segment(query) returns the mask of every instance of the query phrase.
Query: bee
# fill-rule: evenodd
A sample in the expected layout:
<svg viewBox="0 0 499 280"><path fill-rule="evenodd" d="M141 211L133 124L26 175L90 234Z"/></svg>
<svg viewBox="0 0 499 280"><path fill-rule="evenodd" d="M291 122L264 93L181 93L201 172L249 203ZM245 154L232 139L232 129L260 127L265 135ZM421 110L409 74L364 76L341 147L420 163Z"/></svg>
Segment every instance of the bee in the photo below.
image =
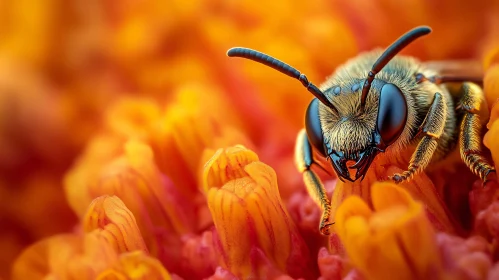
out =
<svg viewBox="0 0 499 280"><path fill-rule="evenodd" d="M481 145L481 134L484 118L488 118L488 110L482 89L477 84L481 79L445 75L412 57L397 54L416 39L430 33L431 29L426 26L420 26L409 31L400 37L384 51L375 50L361 54L338 68L319 88L309 81L306 76L287 64L260 52L245 48L232 48L226 54L231 57L243 57L266 65L300 81L307 90L315 96L307 108L305 120L305 128L298 135L295 156L298 168L303 174L307 189L316 202L321 206L323 213L319 229L322 234L329 234L329 222L330 203L323 185L316 173L310 169L313 164L320 165L314 157L313 149L329 161L340 180L354 181L363 179L370 166L378 155L383 154L390 162L405 163L407 167L406 171L388 177L396 183L412 180L414 175L426 169L430 163L442 160L457 144L462 159L469 169L485 182L495 170L485 157ZM453 90L448 83L459 84L458 90Z"/></svg>

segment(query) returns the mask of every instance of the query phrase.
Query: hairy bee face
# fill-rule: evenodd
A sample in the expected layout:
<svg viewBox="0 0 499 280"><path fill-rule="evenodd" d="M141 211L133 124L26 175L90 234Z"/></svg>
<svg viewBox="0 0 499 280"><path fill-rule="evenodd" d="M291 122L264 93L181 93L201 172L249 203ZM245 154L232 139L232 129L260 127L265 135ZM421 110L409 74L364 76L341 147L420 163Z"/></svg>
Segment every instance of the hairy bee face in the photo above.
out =
<svg viewBox="0 0 499 280"><path fill-rule="evenodd" d="M396 141L404 129L407 119L407 103L403 94L399 88L393 84L376 81L371 90L372 92L365 107L361 110L359 99L360 94L359 87L353 85L351 91L331 96L332 103L337 107L337 112L333 112L324 106L319 106L319 115L321 128L323 136L323 147L325 156L331 160L331 164L341 179L353 181L364 177L374 159L379 152L384 152L387 147ZM350 169L355 171L351 175Z"/></svg>
<svg viewBox="0 0 499 280"><path fill-rule="evenodd" d="M322 89L317 87L302 73L288 64L260 52L244 48L233 48L228 51L227 55L247 58L268 66L301 82L304 87L315 96L307 111L306 122L306 129L309 140L305 142L305 170L314 162L310 155L310 143L322 154L332 161L332 165L341 179L346 179L352 181L364 176L377 153L384 152L386 148L397 140L404 130L409 132L414 124L414 113L410 114L408 129L405 129L408 118L408 107L406 98L401 90L397 85L407 89L407 85L416 84L411 70L411 61L405 58L396 63L395 55L416 39L431 32L431 28L420 26L404 34L391 45L382 53L376 56L372 53L359 56L353 61L348 62L335 73L328 81L329 85ZM392 65L385 69L384 74L380 71L392 60ZM355 175L350 176L349 169L356 169ZM407 94L408 100L414 99L411 94ZM346 167L349 160L352 164Z"/></svg>

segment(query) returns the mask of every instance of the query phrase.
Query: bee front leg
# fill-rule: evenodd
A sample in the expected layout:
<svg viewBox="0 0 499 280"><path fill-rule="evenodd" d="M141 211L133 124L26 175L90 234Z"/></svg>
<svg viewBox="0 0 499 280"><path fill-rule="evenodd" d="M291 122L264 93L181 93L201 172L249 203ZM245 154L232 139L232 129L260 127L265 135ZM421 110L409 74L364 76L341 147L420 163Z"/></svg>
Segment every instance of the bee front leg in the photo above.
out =
<svg viewBox="0 0 499 280"><path fill-rule="evenodd" d="M423 123L420 128L420 133L424 134L411 158L409 165L408 170L400 174L395 174L390 178L396 183L400 183L411 179L414 175L423 170L427 167L438 145L437 141L443 132L445 124L447 112L447 106L443 95L437 92L434 96L432 103Z"/></svg>
<svg viewBox="0 0 499 280"><path fill-rule="evenodd" d="M321 208L323 212L321 217L321 221L319 227L319 231L324 235L330 235L329 227L334 223L329 223L330 213L330 203L325 189L320 179L316 173L310 169L312 164L318 164L314 161L313 156L312 148L304 128L299 133L297 138L295 150L295 162L298 169L303 175L303 178L308 192L312 198Z"/></svg>
<svg viewBox="0 0 499 280"><path fill-rule="evenodd" d="M484 184L487 180L490 173L495 172L495 168L491 165L483 155L481 144L481 132L483 127L480 121L480 115L481 110L487 110L486 106L481 106L481 103L484 102L484 95L482 89L477 85L466 81L461 88L461 94L462 92L460 103L457 108L465 111L460 127L459 140L461 158L472 172L483 180Z"/></svg>

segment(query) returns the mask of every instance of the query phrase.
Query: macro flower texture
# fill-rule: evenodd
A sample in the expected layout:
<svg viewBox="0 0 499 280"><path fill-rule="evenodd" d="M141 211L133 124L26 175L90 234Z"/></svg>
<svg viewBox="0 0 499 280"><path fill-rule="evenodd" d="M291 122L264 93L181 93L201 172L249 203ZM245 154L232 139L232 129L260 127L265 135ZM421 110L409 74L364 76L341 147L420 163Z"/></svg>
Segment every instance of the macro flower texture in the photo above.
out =
<svg viewBox="0 0 499 280"><path fill-rule="evenodd" d="M256 62L226 57L230 47L243 46L265 52L299 69L318 86L339 66L362 52L386 47L405 32L419 25L431 26L433 33L414 42L400 53L425 61L462 61L459 73L480 73L488 115L481 118L485 129L479 137L487 158L499 168L499 1L462 1L315 0L307 2L285 1L172 0L164 1L5 0L0 5L0 279L26 280L37 279L206 279L210 280L259 279L383 280L388 279L499 279L499 183L493 179L485 184L467 168L457 152L450 152L443 164L436 163L407 182L396 184L386 178L407 168L374 160L363 181L345 182L338 179L329 163L325 170L313 168L323 182L330 202L330 236L319 233L322 211L307 191L303 176L296 167L294 154L297 137L304 126L306 109L313 97L299 82Z"/></svg>

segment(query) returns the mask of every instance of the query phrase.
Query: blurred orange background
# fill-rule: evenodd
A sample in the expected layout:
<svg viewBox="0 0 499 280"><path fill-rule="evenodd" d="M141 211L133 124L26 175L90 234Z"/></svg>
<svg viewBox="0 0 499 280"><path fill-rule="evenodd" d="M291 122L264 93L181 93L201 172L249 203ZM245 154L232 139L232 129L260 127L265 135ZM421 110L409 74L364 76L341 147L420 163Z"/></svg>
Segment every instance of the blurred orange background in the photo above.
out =
<svg viewBox="0 0 499 280"><path fill-rule="evenodd" d="M277 170L282 198L287 199L295 189L302 188L301 177L294 169L292 158L295 135L303 125L305 109L312 98L298 83L275 71L254 63L225 57L227 49L234 46L244 46L268 53L296 67L318 85L339 65L363 51L386 46L406 31L418 25L429 25L434 30L432 34L414 43L403 52L424 60L473 59L481 62L487 53L499 44L499 0L465 1L398 1L388 0L316 1L182 0L155 1L145 0L104 1L60 0L5 0L0 3L0 277L8 277L11 264L16 256L29 244L57 233L72 231L78 220L66 197L64 178L92 137L108 129L126 131L127 127L121 126L120 118L127 118L140 127L149 112L133 113L111 111L113 103L140 100L173 110L170 104L180 104L180 109L191 106L204 109L201 117L222 120L219 125L233 128L247 137L263 160ZM180 152L201 159L201 151L194 147Z"/></svg>

